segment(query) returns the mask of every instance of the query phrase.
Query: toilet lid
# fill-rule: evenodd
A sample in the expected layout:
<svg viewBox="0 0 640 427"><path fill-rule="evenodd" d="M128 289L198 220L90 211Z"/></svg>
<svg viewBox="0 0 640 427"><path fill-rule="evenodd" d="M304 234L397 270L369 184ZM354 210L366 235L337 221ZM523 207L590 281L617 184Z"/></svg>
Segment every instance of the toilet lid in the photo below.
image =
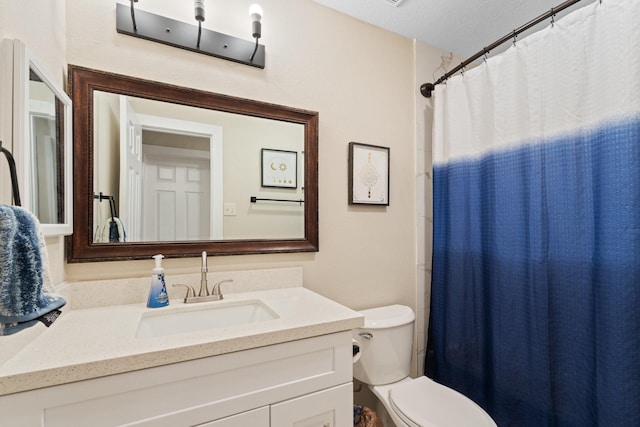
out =
<svg viewBox="0 0 640 427"><path fill-rule="evenodd" d="M483 409L470 399L454 390L439 384L424 376L392 387L389 393L389 398L394 412L405 422L410 426L421 427L443 427L447 426L464 427L497 427L495 423Z"/></svg>

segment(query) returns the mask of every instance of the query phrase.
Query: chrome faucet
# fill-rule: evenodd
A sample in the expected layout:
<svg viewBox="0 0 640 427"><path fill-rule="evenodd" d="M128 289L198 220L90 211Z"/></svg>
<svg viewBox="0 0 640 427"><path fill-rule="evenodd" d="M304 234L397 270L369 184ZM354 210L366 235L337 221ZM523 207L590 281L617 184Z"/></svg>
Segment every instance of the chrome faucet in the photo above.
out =
<svg viewBox="0 0 640 427"><path fill-rule="evenodd" d="M174 287L181 286L187 288L187 292L183 303L194 303L201 302L222 300L223 296L221 290L221 284L224 283L231 282L234 280L226 279L215 283L211 292L209 290L207 280L207 274L208 270L207 261L207 253L203 250L202 255L201 278L199 294L196 297L196 292L193 286L182 284L175 284Z"/></svg>
<svg viewBox="0 0 640 427"><path fill-rule="evenodd" d="M200 290L198 296L201 297L208 296L209 294L208 290L207 277L208 268L207 265L207 252L203 250L202 254L201 277Z"/></svg>
<svg viewBox="0 0 640 427"><path fill-rule="evenodd" d="M230 283L234 281L231 279L226 279L216 283L213 287L210 297L214 297L215 300L222 300L223 296L221 290L221 284L226 283Z"/></svg>

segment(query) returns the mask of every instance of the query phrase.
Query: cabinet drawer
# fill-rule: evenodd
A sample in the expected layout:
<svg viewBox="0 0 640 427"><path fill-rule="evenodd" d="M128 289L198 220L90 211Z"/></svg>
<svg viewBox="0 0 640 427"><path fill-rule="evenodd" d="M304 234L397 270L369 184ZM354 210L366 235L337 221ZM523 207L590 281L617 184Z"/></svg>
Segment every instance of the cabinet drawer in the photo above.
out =
<svg viewBox="0 0 640 427"><path fill-rule="evenodd" d="M271 427L342 427L352 425L353 421L353 405L352 382L325 390L296 398L280 403L271 406Z"/></svg>
<svg viewBox="0 0 640 427"><path fill-rule="evenodd" d="M214 421L199 425L197 427L270 427L269 406L264 407L242 413Z"/></svg>

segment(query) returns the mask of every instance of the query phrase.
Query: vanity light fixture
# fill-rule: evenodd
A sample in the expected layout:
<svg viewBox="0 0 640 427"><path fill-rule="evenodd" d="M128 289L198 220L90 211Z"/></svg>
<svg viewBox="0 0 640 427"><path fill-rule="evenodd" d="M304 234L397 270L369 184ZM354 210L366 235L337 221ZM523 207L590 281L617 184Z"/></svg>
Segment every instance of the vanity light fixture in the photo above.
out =
<svg viewBox="0 0 640 427"><path fill-rule="evenodd" d="M139 0L130 0L130 7L117 2L116 9L116 28L118 33L124 34L216 57L259 68L265 68L265 45L260 45L262 9L259 5L255 4L250 7L249 12L252 22L252 33L255 43L243 39L202 28L202 23L205 19L205 0L194 0L195 18L199 25L197 26L182 22L141 10L135 10L134 5Z"/></svg>

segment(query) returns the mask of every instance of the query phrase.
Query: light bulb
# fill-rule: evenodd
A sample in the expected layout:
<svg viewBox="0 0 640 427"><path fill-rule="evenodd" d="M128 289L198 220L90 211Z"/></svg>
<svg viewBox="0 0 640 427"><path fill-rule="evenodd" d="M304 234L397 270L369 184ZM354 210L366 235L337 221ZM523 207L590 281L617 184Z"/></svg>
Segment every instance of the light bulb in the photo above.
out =
<svg viewBox="0 0 640 427"><path fill-rule="evenodd" d="M252 4L249 9L249 14L253 22L254 21L260 22L261 19L263 15L263 11L260 5L256 4Z"/></svg>
<svg viewBox="0 0 640 427"><path fill-rule="evenodd" d="M195 18L196 20L201 22L205 20L205 9L204 0L194 0Z"/></svg>

